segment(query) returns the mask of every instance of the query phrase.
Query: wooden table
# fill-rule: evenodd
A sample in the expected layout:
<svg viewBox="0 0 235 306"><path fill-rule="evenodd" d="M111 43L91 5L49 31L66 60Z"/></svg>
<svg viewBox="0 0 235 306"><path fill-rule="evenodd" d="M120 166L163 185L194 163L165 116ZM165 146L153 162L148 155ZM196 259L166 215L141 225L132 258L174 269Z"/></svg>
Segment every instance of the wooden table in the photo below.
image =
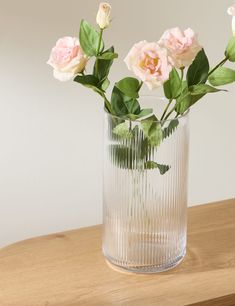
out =
<svg viewBox="0 0 235 306"><path fill-rule="evenodd" d="M167 272L151 275L126 274L114 271L107 265L101 252L101 225L97 226L35 238L11 245L0 250L0 306L59 306L128 305L139 306L158 305L162 306L169 305L196 305L200 306L213 305L219 305L224 306L235 305L235 199L217 203L189 208L188 250L185 260L176 268Z"/></svg>

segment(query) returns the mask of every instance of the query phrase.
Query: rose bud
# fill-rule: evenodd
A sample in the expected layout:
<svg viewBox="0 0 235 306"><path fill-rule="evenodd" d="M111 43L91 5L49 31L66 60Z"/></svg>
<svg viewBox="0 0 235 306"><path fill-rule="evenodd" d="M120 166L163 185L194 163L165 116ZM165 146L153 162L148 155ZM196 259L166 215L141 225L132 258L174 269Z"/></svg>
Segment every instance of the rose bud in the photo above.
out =
<svg viewBox="0 0 235 306"><path fill-rule="evenodd" d="M228 14L232 16L232 28L233 36L235 36L235 3L233 6L229 7L227 11L228 13Z"/></svg>
<svg viewBox="0 0 235 306"><path fill-rule="evenodd" d="M96 21L100 28L100 29L104 29L108 27L110 22L110 18L111 8L110 4L102 2L103 3L100 3L98 12L96 17Z"/></svg>

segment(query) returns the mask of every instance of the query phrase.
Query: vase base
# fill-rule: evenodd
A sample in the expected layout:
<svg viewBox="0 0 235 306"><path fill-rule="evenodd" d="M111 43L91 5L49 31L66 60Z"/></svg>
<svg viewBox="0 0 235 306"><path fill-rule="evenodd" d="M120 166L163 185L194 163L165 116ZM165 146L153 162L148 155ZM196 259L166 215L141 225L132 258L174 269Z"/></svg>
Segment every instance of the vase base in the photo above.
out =
<svg viewBox="0 0 235 306"><path fill-rule="evenodd" d="M151 274L158 273L173 269L174 268L180 264L184 258L186 254L186 250L184 250L182 254L175 259L174 261L168 262L166 264L162 265L139 266L123 266L119 265L109 256L105 255L106 262L109 267L118 272L124 273L127 274Z"/></svg>

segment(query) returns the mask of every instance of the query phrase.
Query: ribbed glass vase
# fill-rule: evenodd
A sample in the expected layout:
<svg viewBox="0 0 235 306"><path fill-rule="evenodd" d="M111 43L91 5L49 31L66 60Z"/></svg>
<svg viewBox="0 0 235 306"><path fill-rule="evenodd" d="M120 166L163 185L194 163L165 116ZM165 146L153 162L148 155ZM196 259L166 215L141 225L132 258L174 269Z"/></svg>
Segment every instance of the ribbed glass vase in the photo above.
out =
<svg viewBox="0 0 235 306"><path fill-rule="evenodd" d="M104 112L104 157L103 222L103 253L109 262L119 268L140 273L151 273L163 271L175 267L183 258L186 251L187 204L188 143L189 137L188 113L178 118L159 122L153 120L151 127L149 121L142 124L139 120L134 121L124 120ZM141 98L140 102L142 106L152 107L156 116L166 103L164 99L147 96Z"/></svg>

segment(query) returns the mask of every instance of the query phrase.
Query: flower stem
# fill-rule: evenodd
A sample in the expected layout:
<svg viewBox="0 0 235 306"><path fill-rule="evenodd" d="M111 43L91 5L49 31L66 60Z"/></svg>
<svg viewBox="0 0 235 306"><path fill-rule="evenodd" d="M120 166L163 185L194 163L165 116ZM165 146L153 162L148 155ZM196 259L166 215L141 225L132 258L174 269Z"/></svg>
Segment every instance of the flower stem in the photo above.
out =
<svg viewBox="0 0 235 306"><path fill-rule="evenodd" d="M104 100L105 108L106 108L108 112L112 114L112 110L111 103L110 103L105 95L104 91L101 95L102 96ZM97 50L96 49L97 56L100 55L100 50L102 38L103 33L103 29L100 29L100 33L99 38ZM96 58L96 64L95 62L97 73L98 71L98 61Z"/></svg>
<svg viewBox="0 0 235 306"><path fill-rule="evenodd" d="M181 73L180 83L181 83L180 87L181 85L180 94L181 96L183 89L183 84L184 70L185 67L181 67L180 69Z"/></svg>
<svg viewBox="0 0 235 306"><path fill-rule="evenodd" d="M225 63L228 59L228 57L226 57L220 62L208 73L208 77L221 66L225 64ZM167 111L169 107L172 101L173 100L170 100L162 117L161 120L165 119L166 120L168 119L170 115L174 112L175 108L175 105L171 110L168 114L167 114L165 118L164 117L166 113L166 109ZM182 95L183 85L182 87L183 81L184 71L184 67L180 69L181 71L181 91L180 95ZM178 116L177 114L175 118Z"/></svg>
<svg viewBox="0 0 235 306"><path fill-rule="evenodd" d="M164 118L164 117L166 114L173 100L174 99L170 99L160 119L161 122L163 120Z"/></svg>
<svg viewBox="0 0 235 306"><path fill-rule="evenodd" d="M97 55L101 54L100 53L100 49L103 32L103 29L100 29L99 41L98 42Z"/></svg>
<svg viewBox="0 0 235 306"><path fill-rule="evenodd" d="M222 61L211 70L208 74L209 77L216 69L217 69L225 63L228 59L226 56Z"/></svg>
<svg viewBox="0 0 235 306"><path fill-rule="evenodd" d="M165 120L167 120L171 114L175 111L175 105L171 110L166 116L164 119Z"/></svg>
<svg viewBox="0 0 235 306"><path fill-rule="evenodd" d="M166 116L166 118L164 119L166 119L171 115L175 108L175 105L174 107L167 115L166 114L173 100L173 99L174 98L170 99L162 116L160 120L162 121L164 118L165 114ZM181 67L183 68L180 68L181 73L180 80L180 97L182 94L183 89L183 85L184 69L185 67Z"/></svg>
<svg viewBox="0 0 235 306"><path fill-rule="evenodd" d="M97 55L97 57L100 53L100 49L103 32L103 29L100 29L100 34L98 44L97 53L96 51ZM95 63L96 69L97 73L98 71L98 60L97 58Z"/></svg>
<svg viewBox="0 0 235 306"><path fill-rule="evenodd" d="M104 99L105 106L109 113L112 113L112 108L110 103L105 95L105 93L103 93L102 96Z"/></svg>

